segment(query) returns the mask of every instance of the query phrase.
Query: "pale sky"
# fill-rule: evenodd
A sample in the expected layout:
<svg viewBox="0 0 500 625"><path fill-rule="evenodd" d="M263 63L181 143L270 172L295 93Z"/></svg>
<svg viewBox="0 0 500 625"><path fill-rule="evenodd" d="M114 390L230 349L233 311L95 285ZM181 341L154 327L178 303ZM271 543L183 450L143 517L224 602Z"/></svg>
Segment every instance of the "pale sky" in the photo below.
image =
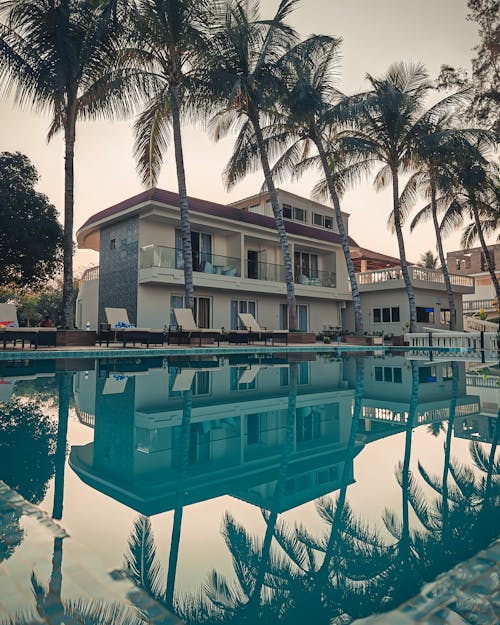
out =
<svg viewBox="0 0 500 625"><path fill-rule="evenodd" d="M466 0L303 0L290 20L303 36L322 33L342 37L342 74L338 87L348 94L367 88L364 78L367 72L377 76L384 73L393 61L423 61L432 77L436 77L442 63L470 68L471 49L477 42L477 29L475 24L466 21ZM75 155L75 230L91 215L143 190L136 173L132 155L132 120L127 121L87 123L78 125ZM1 131L0 136L0 151L20 151L28 155L40 172L39 190L46 194L61 213L63 208L63 141L60 135L47 145L46 138L49 119L15 109L11 102L2 102L0 106ZM259 173L249 177L229 193L224 190L221 173L231 151L233 137L215 145L201 129L184 128L184 147L188 194L216 202L226 203L257 193L263 181ZM375 193L369 182L348 193L343 200L342 209L351 214L349 233L361 246L397 256L396 238L386 229L386 221L391 208L390 192ZM434 235L430 225L425 225L406 237L408 259L418 261L421 253L429 249L435 250ZM168 190L177 191L173 149L168 149L158 186ZM284 188L309 198L317 176L310 174L297 182L280 184ZM87 251L77 251L75 261L75 269L98 263L98 254ZM276 8L277 0L260 0L263 14L269 14ZM459 249L459 234L449 237L445 242L445 250Z"/></svg>

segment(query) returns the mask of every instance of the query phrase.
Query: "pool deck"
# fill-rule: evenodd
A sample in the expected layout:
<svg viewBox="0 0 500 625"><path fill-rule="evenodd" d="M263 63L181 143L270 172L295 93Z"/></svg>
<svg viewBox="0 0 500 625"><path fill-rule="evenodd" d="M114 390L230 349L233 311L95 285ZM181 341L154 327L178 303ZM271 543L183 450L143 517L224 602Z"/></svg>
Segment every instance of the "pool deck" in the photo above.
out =
<svg viewBox="0 0 500 625"><path fill-rule="evenodd" d="M435 581L424 586L421 593L395 610L388 613L373 616L355 621L352 625L474 625L478 624L495 625L500 622L500 539L466 562L461 563L449 571L439 576Z"/></svg>

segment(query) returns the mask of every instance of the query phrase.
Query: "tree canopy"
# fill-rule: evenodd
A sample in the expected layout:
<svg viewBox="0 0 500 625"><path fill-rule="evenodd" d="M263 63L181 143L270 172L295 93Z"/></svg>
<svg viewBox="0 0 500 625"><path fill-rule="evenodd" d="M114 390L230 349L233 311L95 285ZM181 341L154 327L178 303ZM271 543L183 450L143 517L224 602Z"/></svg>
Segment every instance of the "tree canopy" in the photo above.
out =
<svg viewBox="0 0 500 625"><path fill-rule="evenodd" d="M2 152L0 156L0 285L10 284L19 287L34 287L52 277L61 266L62 228L58 221L56 210L45 195L36 191L35 186L39 178L35 167L26 156L18 152L14 153Z"/></svg>

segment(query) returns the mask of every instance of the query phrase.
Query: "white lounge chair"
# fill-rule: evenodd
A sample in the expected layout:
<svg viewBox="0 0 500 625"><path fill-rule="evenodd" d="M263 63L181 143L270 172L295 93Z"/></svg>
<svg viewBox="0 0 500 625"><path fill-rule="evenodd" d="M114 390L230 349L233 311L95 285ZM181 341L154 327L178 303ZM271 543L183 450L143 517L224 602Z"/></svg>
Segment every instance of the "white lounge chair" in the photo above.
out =
<svg viewBox="0 0 500 625"><path fill-rule="evenodd" d="M238 314L241 326L249 333L250 340L262 340L267 344L267 340L271 340L273 344L278 341L288 344L288 330L267 330L267 328L262 328L251 313L240 313Z"/></svg>
<svg viewBox="0 0 500 625"><path fill-rule="evenodd" d="M221 329L198 328L193 316L192 310L188 308L178 308L173 310L176 325L169 328L167 341L169 345L171 338L177 338L179 346L183 338L189 342L193 338L198 338L200 347L202 342L202 338L209 338L217 340L219 346L221 333Z"/></svg>
<svg viewBox="0 0 500 625"><path fill-rule="evenodd" d="M120 308L106 307L105 312L107 323L104 328L101 327L99 333L99 346L105 340L108 347L110 340L116 340L122 342L125 348L127 342L131 342L135 346L135 342L144 343L149 347L150 343L163 344L164 338L164 330L156 329L152 330L148 328L138 328L134 327L130 324L127 312L125 308Z"/></svg>
<svg viewBox="0 0 500 625"><path fill-rule="evenodd" d="M18 322L16 306L10 303L0 303L0 340L3 341L3 347L5 350L7 342L11 342L15 345L16 341L20 340L24 349L25 341L29 341L31 346L36 349L40 346L56 346L57 328L33 327L19 327Z"/></svg>

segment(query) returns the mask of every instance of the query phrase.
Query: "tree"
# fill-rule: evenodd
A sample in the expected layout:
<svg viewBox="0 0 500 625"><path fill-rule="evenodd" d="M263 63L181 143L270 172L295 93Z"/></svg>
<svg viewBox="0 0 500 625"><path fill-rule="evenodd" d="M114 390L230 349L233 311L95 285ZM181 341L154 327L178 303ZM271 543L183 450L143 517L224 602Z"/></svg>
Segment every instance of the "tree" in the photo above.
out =
<svg viewBox="0 0 500 625"><path fill-rule="evenodd" d="M438 266L439 258L430 250L429 250L421 254L420 260L418 264L419 266L431 269L436 269Z"/></svg>
<svg viewBox="0 0 500 625"><path fill-rule="evenodd" d="M142 0L131 24L134 31L134 47L125 51L127 62L134 66L153 82L153 89L147 95L146 106L135 122L135 152L138 170L144 184L153 187L156 183L161 167L164 152L169 144L172 130L177 176L183 252L183 264L185 288L185 303L188 308L194 307L193 282L193 265L188 203L181 128L181 116L194 115L202 99L196 96L193 69L197 69L197 56L203 52L206 38L203 34L206 24L211 22L208 12L209 0Z"/></svg>
<svg viewBox="0 0 500 625"><path fill-rule="evenodd" d="M0 81L3 85L3 96L13 95L16 103L21 106L28 105L37 112L50 112L52 117L48 135L49 141L59 131L64 132L65 154L64 177L64 226L63 243L64 265L63 290L63 328L73 329L73 219L74 197L74 154L77 120L84 119L108 118L129 113L136 101L136 83L125 73L115 69L123 33L113 12L108 10L107 3L76 0L0 0L0 15L5 19L0 24Z"/></svg>
<svg viewBox="0 0 500 625"><path fill-rule="evenodd" d="M363 334L363 324L361 302L347 235L340 204L340 198L345 188L347 172L352 176L358 166L348 162L353 155L344 154L338 140L337 122L345 113L344 100L333 85L334 75L333 69L338 57L339 39L324 36L311 38L297 45L284 59L286 82L286 87L281 96L279 110L266 130L267 142L273 144L273 150L283 152L273 168L274 177L289 173L295 175L309 165L318 165L326 177L325 194L333 203L337 226L347 267L353 301L355 320L355 332ZM310 156L311 145L315 146L319 155L315 158ZM244 167L240 159L233 167ZM342 102L335 106L340 97Z"/></svg>
<svg viewBox="0 0 500 625"><path fill-rule="evenodd" d="M240 0L228 0L214 16L213 35L210 40L210 56L206 65L203 69L210 87L210 96L224 107L214 116L211 126L214 138L219 140L234 128L239 128L232 155L225 172L226 188L232 188L248 171L248 167L241 157L240 151L252 134L258 149L258 154L271 204L282 251L288 302L289 329L297 329L297 319L293 268L289 245L283 217L272 175L263 129L263 116L275 106L283 87L283 78L280 74L278 61L285 53L288 47L296 42L297 36L285 21L298 0L281 0L274 16L269 20L260 20L257 3ZM243 166L235 167L236 161Z"/></svg>
<svg viewBox="0 0 500 625"><path fill-rule="evenodd" d="M0 156L0 284L21 287L35 287L52 277L61 265L62 237L62 228L58 222L56 210L45 195L35 191L35 185L39 178L36 169L26 156L18 152L14 153L2 152Z"/></svg>
<svg viewBox="0 0 500 625"><path fill-rule="evenodd" d="M439 87L444 89L468 86L472 87L473 97L467 111L469 119L474 119L486 126L499 127L500 83L500 4L499 0L468 0L467 5L469 9L467 19L478 24L480 43L473 48L475 55L472 59L472 69L471 73L459 68L454 68L448 65L442 65L438 81Z"/></svg>
<svg viewBox="0 0 500 625"><path fill-rule="evenodd" d="M376 189L381 189L391 182L392 186L392 202L393 206L390 223L396 234L402 273L408 297L410 316L410 332L416 332L417 326L416 305L414 291L409 274L402 228L404 217L400 195L399 177L402 172L411 172L415 165L414 160L413 139L420 129L418 122L423 112L424 99L431 89L431 84L424 66L401 63L396 63L390 67L386 75L379 79L367 75L372 90L352 98L352 106L357 115L353 119L354 127L348 140L344 139L346 149L383 163L374 180Z"/></svg>

